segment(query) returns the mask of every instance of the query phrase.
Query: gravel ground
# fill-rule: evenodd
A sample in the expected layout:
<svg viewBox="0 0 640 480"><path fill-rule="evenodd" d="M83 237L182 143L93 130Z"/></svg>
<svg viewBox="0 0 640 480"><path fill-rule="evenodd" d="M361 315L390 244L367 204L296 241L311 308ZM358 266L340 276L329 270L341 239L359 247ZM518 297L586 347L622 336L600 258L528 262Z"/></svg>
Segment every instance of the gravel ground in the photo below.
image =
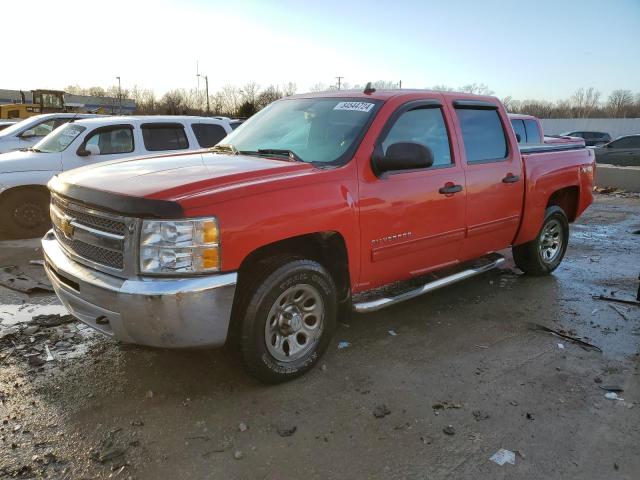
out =
<svg viewBox="0 0 640 480"><path fill-rule="evenodd" d="M28 295L0 288L0 478L168 478L325 479L362 478L387 479L543 479L640 479L640 307L592 299L599 294L635 299L640 266L640 199L598 195L595 203L573 228L566 260L552 277L526 278L508 262L506 267L381 312L344 319L321 366L302 378L280 386L263 386L244 373L237 358L226 350L167 351L120 345L56 314L63 313L51 293L38 292ZM10 265L39 280L45 280L41 267L28 262L41 257L37 241L0 242L0 266ZM602 352L534 328L538 323L599 347ZM502 448L514 453L514 464L497 465L489 458ZM603 386L620 386L619 399L606 399ZM337 349L340 341L350 342L350 347Z"/></svg>

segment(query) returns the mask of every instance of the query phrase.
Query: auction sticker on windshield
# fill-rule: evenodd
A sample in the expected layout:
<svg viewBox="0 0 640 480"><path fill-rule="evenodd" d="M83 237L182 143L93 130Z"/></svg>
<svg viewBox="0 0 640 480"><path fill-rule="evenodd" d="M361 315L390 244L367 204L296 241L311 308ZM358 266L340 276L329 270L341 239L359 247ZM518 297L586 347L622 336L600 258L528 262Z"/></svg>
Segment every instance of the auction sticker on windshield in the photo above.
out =
<svg viewBox="0 0 640 480"><path fill-rule="evenodd" d="M334 108L333 110L340 110L353 111L368 112L374 107L374 103L364 102L339 102Z"/></svg>

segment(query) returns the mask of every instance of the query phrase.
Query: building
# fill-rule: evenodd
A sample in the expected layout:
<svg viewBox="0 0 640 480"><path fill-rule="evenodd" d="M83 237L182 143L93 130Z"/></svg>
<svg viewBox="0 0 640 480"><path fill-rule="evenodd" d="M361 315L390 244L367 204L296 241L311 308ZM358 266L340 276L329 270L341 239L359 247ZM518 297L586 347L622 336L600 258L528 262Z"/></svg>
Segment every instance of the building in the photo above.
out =
<svg viewBox="0 0 640 480"><path fill-rule="evenodd" d="M73 111L81 113L90 113L95 112L109 114L120 114L129 115L135 113L136 105L134 100L122 98L121 105L118 98L110 97L102 97L66 94L66 92L64 97L66 107ZM33 102L31 91L10 90L0 89L0 104L19 103L23 103L23 95L25 103L30 104Z"/></svg>

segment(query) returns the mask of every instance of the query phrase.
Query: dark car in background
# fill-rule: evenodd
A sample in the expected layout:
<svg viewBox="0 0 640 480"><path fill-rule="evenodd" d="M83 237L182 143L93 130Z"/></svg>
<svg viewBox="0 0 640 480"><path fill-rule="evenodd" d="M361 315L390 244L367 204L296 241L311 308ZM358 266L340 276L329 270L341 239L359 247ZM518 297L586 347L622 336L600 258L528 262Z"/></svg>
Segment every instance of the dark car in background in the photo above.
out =
<svg viewBox="0 0 640 480"><path fill-rule="evenodd" d="M605 132L589 131L573 131L560 134L563 136L576 137L584 138L586 146L598 146L606 144L612 140L611 135Z"/></svg>
<svg viewBox="0 0 640 480"><path fill-rule="evenodd" d="M640 134L635 134L621 137L611 142L594 149L596 156L596 162L602 164L609 164L621 166L640 166Z"/></svg>

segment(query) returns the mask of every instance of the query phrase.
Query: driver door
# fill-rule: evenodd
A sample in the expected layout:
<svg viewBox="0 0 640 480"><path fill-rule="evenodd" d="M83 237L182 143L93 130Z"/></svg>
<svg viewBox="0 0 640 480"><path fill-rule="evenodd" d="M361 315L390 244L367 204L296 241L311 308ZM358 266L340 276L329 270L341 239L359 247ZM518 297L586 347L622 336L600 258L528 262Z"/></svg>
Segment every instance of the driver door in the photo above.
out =
<svg viewBox="0 0 640 480"><path fill-rule="evenodd" d="M465 232L465 219L466 197L464 172L458 158L456 146L452 144L453 132L440 100L421 100L405 103L394 112L378 138L376 148L385 153L389 145L401 142L419 143L429 148L433 154L434 162L430 168L390 171L377 176L368 168L360 182L361 261L361 279L360 288L366 289L413 277L457 262Z"/></svg>
<svg viewBox="0 0 640 480"><path fill-rule="evenodd" d="M94 163L108 161L135 155L136 147L134 137L133 125L128 124L115 125L97 128L86 134L80 146L76 148L68 148L64 153L62 160L64 171Z"/></svg>

